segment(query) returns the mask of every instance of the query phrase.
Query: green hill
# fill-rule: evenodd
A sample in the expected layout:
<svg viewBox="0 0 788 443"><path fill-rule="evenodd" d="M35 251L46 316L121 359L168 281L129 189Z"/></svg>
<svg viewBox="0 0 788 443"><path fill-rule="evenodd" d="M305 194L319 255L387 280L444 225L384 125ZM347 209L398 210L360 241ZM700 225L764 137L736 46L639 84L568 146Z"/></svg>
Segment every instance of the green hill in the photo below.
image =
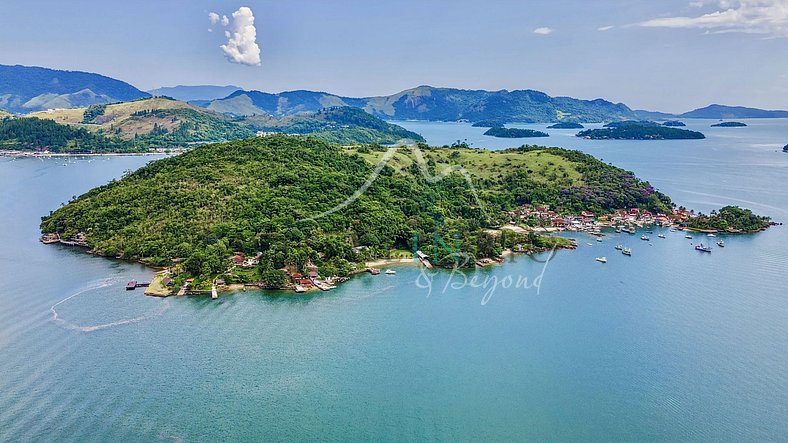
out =
<svg viewBox="0 0 788 443"><path fill-rule="evenodd" d="M402 148L364 193L345 206L339 206L363 186L386 151L374 146L346 148L305 137L273 136L199 147L181 155L153 162L121 179L92 190L43 218L42 232L57 232L67 237L83 231L94 252L162 265L180 257L187 274L206 277L223 272L233 251L262 254L257 276L227 278L255 278L286 265L302 266L308 259L319 265L324 276L349 272L352 262L359 259L350 248L357 245L368 246L368 254L386 254L391 248L411 250L415 236L429 240L435 232L446 238L461 238L464 251L480 257L499 253L482 246L485 228L508 222L506 211L524 203L545 203L564 211L594 210L601 211L638 206L658 210L670 207L670 200L629 172L607 165L581 152L552 148L526 147L496 152L479 150L423 147L424 164L412 148ZM447 174L442 180L426 179L422 167L432 176ZM451 166L465 166L467 175L451 170ZM522 243L549 241L517 237ZM429 251L439 258L447 253ZM318 218L335 207L340 209ZM478 189L479 201L471 190Z"/></svg>
<svg viewBox="0 0 788 443"><path fill-rule="evenodd" d="M0 120L0 150L31 151L48 151L57 153L72 152L87 152L91 153L100 152L135 152L141 150L132 142L108 137L93 133L83 128L59 124L53 121L32 117L30 118L8 118Z"/></svg>
<svg viewBox="0 0 788 443"><path fill-rule="evenodd" d="M314 113L307 113L282 117L254 116L245 118L243 121L258 130L290 134L309 135L325 141L343 144L372 143L393 144L402 140L423 141L422 136L396 125L388 123L358 108L346 107L334 107L324 109Z"/></svg>

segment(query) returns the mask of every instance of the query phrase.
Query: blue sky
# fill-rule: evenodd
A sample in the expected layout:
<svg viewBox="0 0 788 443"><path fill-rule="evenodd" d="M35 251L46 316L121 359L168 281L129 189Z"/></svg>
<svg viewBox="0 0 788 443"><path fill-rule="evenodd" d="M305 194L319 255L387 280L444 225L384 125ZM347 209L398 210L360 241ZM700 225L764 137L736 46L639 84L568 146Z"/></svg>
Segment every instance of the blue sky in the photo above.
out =
<svg viewBox="0 0 788 443"><path fill-rule="evenodd" d="M620 101L632 107L669 111L683 111L713 103L788 109L788 0L534 1L301 1L205 1L201 0L116 2L75 0L30 0L3 3L0 31L0 63L32 65L97 72L127 81L142 89L179 84L229 84L272 92L295 89L323 90L350 96L382 95L423 84L477 89L537 89L549 94ZM232 28L232 13L245 5L253 12L261 64L252 66L231 62L219 46L228 43L223 30ZM230 18L229 28L209 22L210 11Z"/></svg>

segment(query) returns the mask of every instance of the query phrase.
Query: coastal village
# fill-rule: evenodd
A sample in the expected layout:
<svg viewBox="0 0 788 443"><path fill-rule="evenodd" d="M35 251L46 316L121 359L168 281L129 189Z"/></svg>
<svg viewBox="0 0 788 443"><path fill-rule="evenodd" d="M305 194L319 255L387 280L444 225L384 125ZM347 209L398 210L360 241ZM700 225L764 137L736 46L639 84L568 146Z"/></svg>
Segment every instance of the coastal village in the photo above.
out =
<svg viewBox="0 0 788 443"><path fill-rule="evenodd" d="M603 229L613 229L617 232L635 233L637 228L649 226L669 227L673 229L683 229L689 219L694 216L693 212L681 209L668 214L651 212L640 208L632 208L628 210L617 210L609 214L597 215L590 211L585 211L572 215L562 214L545 205L525 204L507 213L510 221L499 229L489 231L495 235L500 234L501 230L508 230L519 233L533 233L546 234L565 232L583 232L600 238L604 236ZM150 282L129 281L126 287L128 291L144 286L146 295L165 297L170 295L209 296L218 298L218 292L235 291L244 291L248 288L289 290L298 293L313 291L329 291L351 277L321 276L318 267L310 260L299 269L294 264L281 269L284 283L281 287L271 288L258 283L227 283L222 277L211 281L209 290L205 282L198 286L192 277L177 285L176 276L181 273L178 262L171 267L157 272ZM366 272L376 276L381 273L379 266L396 263L417 263L428 268L434 267L428 255L418 250L411 259L384 259L361 266L354 273ZM251 256L239 251L228 258L228 268L225 274L233 274L239 270L251 270L259 265L262 252ZM71 238L62 238L57 234L44 234L40 240L47 245L55 243L90 248L85 233L80 232ZM475 260L476 266L483 267L504 261L504 256ZM505 250L503 254L528 253L520 244L509 250ZM354 252L361 252L365 246L355 246ZM389 268L384 274L392 275L397 272ZM576 248L576 239L573 243L568 248Z"/></svg>

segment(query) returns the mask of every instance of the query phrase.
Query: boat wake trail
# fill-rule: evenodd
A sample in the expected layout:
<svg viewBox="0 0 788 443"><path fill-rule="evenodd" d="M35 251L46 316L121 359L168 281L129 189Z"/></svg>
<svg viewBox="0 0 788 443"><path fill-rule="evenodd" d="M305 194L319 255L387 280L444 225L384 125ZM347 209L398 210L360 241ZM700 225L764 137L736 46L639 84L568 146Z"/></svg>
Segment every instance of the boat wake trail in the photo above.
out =
<svg viewBox="0 0 788 443"><path fill-rule="evenodd" d="M52 320L59 326L65 329L83 332L93 332L118 326L140 322L144 320L157 317L163 314L169 307L169 302L165 299L155 311L136 317L95 325L78 325L61 318L57 311L58 306L85 293L99 289L112 286L121 282L110 279L106 279L92 284L81 290L59 301L51 306Z"/></svg>

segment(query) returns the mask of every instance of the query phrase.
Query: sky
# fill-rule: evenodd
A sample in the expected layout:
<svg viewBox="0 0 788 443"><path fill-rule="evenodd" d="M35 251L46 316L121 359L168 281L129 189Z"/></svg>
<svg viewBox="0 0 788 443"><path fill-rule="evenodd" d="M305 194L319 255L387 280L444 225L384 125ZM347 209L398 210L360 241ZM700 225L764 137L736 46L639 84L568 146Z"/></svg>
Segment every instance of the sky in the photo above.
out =
<svg viewBox="0 0 788 443"><path fill-rule="evenodd" d="M335 0L148 1L26 0L22 2L3 2L0 29L0 62L95 72L124 80L144 90L180 84L232 85L271 92L299 89L319 90L347 96L387 95L420 85L494 90L535 89L554 95L587 99L602 98L640 109L680 112L714 103L788 110L788 0L524 1L408 0L399 1Z"/></svg>

